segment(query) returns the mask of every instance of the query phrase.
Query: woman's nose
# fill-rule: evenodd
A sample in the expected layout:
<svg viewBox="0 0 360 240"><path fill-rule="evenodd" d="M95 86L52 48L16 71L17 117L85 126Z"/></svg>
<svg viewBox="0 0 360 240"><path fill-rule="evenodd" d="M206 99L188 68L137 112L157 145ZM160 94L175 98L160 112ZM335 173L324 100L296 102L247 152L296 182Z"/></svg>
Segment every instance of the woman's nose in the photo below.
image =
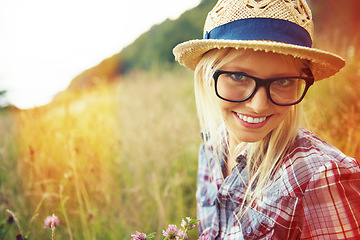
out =
<svg viewBox="0 0 360 240"><path fill-rule="evenodd" d="M262 113L268 109L269 107L270 101L268 98L265 87L260 87L257 91L252 98L245 102L247 107L252 109L255 113Z"/></svg>

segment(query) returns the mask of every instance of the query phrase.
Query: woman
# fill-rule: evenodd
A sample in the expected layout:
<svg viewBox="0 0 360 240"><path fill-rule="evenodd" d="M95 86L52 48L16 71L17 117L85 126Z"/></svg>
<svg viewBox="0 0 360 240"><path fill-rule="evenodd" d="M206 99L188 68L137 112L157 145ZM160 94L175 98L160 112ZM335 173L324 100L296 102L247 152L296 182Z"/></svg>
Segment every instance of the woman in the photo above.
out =
<svg viewBox="0 0 360 240"><path fill-rule="evenodd" d="M220 0L208 15L204 29L204 40L193 40L180 44L174 48L174 55L181 64L195 71L195 95L204 142L199 153L198 186L197 193L199 228L200 234L211 239L360 239L360 174L359 165L356 160L347 156L309 131L300 126L301 102L310 86L315 82L331 76L338 72L346 64L342 58L331 53L311 48L313 31L311 12L305 0Z"/></svg>

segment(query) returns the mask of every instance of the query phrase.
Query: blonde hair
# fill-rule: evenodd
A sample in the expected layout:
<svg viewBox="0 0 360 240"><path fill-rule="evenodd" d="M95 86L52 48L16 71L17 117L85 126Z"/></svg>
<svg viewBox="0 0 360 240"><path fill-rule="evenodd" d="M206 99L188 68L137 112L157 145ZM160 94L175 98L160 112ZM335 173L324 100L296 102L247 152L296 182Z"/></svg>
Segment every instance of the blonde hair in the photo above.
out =
<svg viewBox="0 0 360 240"><path fill-rule="evenodd" d="M260 141L252 143L240 143L236 148L237 155L246 149L246 164L249 178L247 183L243 182L247 186L243 203L241 209L243 214L246 212L265 187L268 187L275 171L279 168L282 158L285 156L296 137L300 125L301 111L301 105L298 104L291 107L290 111L282 122L272 131ZM228 48L226 49L214 49L207 53L200 61L195 70L195 77L194 81L195 95L196 102L200 124L203 132L206 149L212 149L213 154L220 164L219 160L228 153L229 143L228 135L230 130L226 128L225 120L214 96L213 77L214 72L241 54L247 53L252 50L239 50ZM290 58L293 64L298 64L302 69L306 64L303 60Z"/></svg>

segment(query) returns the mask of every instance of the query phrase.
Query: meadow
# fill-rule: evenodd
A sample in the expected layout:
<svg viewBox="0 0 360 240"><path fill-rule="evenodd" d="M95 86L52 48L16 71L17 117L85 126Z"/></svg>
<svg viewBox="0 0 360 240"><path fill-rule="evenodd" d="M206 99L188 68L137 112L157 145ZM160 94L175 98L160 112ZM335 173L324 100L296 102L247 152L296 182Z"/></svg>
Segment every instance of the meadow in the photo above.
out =
<svg viewBox="0 0 360 240"><path fill-rule="evenodd" d="M50 230L43 228L44 219L53 212L60 218L60 225L56 231L57 239L130 239L130 235L137 230L147 232L161 232L169 223L180 224L181 218L188 216L196 216L194 199L197 162L197 151L201 140L196 116L192 90L191 76L189 72L178 76L167 74L161 76L138 73L120 80L118 85L102 86L84 93L73 93L65 95L57 102L50 106L10 113L2 113L1 128L0 219L5 220L8 214L5 209L13 210L19 220L23 236L28 234L28 239L50 239ZM13 225L4 239L13 239L20 229Z"/></svg>
<svg viewBox="0 0 360 240"><path fill-rule="evenodd" d="M0 239L13 239L20 232L29 239L51 239L51 231L43 227L45 218L53 213L59 217L60 223L56 230L56 239L128 239L136 230L148 233L156 231L159 236L169 223L179 225L182 217L196 217L196 202L195 197L196 183L197 153L201 140L193 94L192 72L184 69L168 72L155 73L135 72L118 79L113 85L100 85L87 91L71 92L62 95L60 99L47 106L21 111L0 111L0 220L8 230ZM359 50L350 45L345 52L348 62L344 70L332 78L320 82L311 88L304 104L305 117L302 124L349 155L360 159L360 104L358 97L360 86L360 67ZM5 222L9 215L7 209L14 212L19 222L20 229L14 224L7 226ZM197 230L190 235L194 240Z"/></svg>

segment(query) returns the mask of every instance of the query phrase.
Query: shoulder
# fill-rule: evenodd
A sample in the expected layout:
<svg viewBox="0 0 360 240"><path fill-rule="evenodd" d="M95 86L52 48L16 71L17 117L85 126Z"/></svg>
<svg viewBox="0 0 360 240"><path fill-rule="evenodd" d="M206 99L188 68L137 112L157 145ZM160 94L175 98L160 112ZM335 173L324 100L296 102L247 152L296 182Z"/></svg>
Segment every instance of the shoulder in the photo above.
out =
<svg viewBox="0 0 360 240"><path fill-rule="evenodd" d="M311 238L318 235L320 231L322 236L330 238L334 236L342 238L349 234L359 237L358 225L360 221L360 216L357 214L360 210L359 196L360 188L360 171L358 162L353 158L347 156L333 146L319 138L318 136L306 130L301 129L297 140L297 144L290 155L293 162L294 178L302 183L301 188L301 215L299 221L302 231L302 238ZM324 218L324 216L331 216L331 218Z"/></svg>
<svg viewBox="0 0 360 240"><path fill-rule="evenodd" d="M283 168L288 174L289 179L295 185L292 189L297 188L303 193L310 183L322 177L336 174L340 172L343 176L347 174L355 176L355 175L359 176L360 170L358 162L353 158L347 156L338 149L320 138L315 134L305 129L300 129L297 137L289 153L284 159Z"/></svg>
<svg viewBox="0 0 360 240"><path fill-rule="evenodd" d="M292 160L298 162L303 162L312 165L316 170L317 166L321 166L330 161L338 163L345 166L349 168L358 168L359 166L358 162L355 159L348 156L343 153L338 149L320 138L320 137L313 133L308 130L302 128L300 129L297 137L287 157Z"/></svg>

